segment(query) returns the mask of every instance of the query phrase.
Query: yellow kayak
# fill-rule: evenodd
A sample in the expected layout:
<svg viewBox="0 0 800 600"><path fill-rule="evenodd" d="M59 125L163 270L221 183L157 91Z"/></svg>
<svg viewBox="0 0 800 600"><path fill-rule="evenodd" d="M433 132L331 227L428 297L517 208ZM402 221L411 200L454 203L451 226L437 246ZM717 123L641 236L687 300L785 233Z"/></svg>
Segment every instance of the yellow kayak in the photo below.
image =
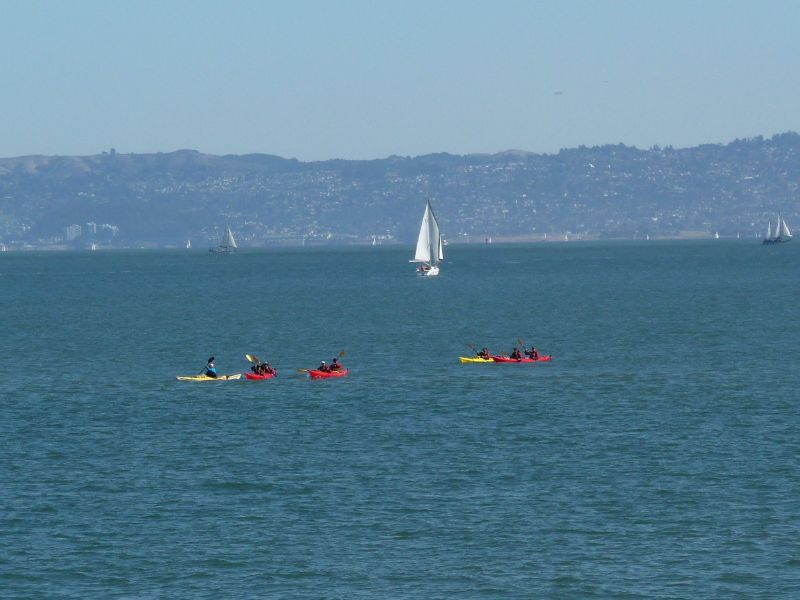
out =
<svg viewBox="0 0 800 600"><path fill-rule="evenodd" d="M487 359L475 356L476 357L459 357L459 360L462 364L467 363L492 363L494 362L492 358Z"/></svg>
<svg viewBox="0 0 800 600"><path fill-rule="evenodd" d="M236 380L240 379L242 375L240 372L236 374L226 375L221 375L216 378L206 376L205 374L192 376L177 376L176 379L180 381L221 381Z"/></svg>

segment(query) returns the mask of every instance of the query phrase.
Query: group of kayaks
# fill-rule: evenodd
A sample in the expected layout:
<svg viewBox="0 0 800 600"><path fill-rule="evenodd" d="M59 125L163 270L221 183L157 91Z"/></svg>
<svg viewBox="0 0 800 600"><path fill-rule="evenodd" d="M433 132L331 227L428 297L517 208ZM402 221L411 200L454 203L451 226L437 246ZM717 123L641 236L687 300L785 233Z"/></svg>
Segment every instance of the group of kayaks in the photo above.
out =
<svg viewBox="0 0 800 600"><path fill-rule="evenodd" d="M268 380L277 377L277 371L253 355L246 354L245 358L252 363L251 372L229 374L225 375L208 375L209 371L197 375L177 376L178 381L228 381L244 379L249 380ZM552 356L539 354L532 348L530 352L526 350L524 356L515 348L513 354L490 355L485 349L474 356L460 356L459 361L463 364L486 363L529 363L548 362L552 361ZM348 375L349 370L337 362L344 354L344 349L329 367L324 360L318 369L297 369L298 373L306 374L312 379L342 378ZM213 370L213 357L208 361Z"/></svg>
<svg viewBox="0 0 800 600"><path fill-rule="evenodd" d="M241 380L244 376L244 380L267 380L277 377L277 371L253 355L246 354L245 358L252 363L251 372L229 374L225 375L215 375L215 369L213 365L213 356L208 363L213 371L207 366L205 372L197 375L177 376L176 379L180 381L224 381ZM312 379L321 379L345 377L348 373L348 369L342 366L337 360L345 354L343 349L329 367L323 360L318 369L297 369L298 373L307 374Z"/></svg>
<svg viewBox="0 0 800 600"><path fill-rule="evenodd" d="M511 353L504 352L499 355L494 355L489 352L488 348L484 347L479 351L473 343L467 344L468 347L475 352L475 355L468 357L458 357L461 364L482 363L527 363L548 362L552 359L551 355L542 355L532 344L529 350L522 339L517 339L518 347L515 347Z"/></svg>
<svg viewBox="0 0 800 600"><path fill-rule="evenodd" d="M519 358L513 358L509 356L492 356L488 358L474 356L476 357L459 357L459 361L462 363L525 363L548 362L552 359L551 355L541 355L536 358L525 357Z"/></svg>

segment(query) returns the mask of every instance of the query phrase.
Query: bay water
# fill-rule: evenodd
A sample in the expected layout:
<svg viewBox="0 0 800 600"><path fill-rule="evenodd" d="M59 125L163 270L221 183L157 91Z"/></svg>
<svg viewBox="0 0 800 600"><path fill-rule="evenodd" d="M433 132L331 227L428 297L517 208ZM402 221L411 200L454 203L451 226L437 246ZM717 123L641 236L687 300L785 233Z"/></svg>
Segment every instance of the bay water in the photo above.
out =
<svg viewBox="0 0 800 600"><path fill-rule="evenodd" d="M439 278L415 278L409 247L244 251L230 257L183 251L0 254L2 375L0 384L0 596L7 598L728 598L800 597L800 433L798 344L800 243L765 248L754 240L449 246ZM275 381L177 382L175 376L197 374L212 355L221 374L247 371L246 352L268 361L280 371ZM458 364L474 344L508 352L521 340L554 357L550 364ZM315 382L300 372L342 352L349 377Z"/></svg>

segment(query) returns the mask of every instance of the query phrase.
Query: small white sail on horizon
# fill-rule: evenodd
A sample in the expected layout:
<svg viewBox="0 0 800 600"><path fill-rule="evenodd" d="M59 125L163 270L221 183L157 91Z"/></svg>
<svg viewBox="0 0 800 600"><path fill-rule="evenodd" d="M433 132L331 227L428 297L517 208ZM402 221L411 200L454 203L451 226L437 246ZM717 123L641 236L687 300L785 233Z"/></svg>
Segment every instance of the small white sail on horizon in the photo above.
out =
<svg viewBox="0 0 800 600"><path fill-rule="evenodd" d="M237 249L237 245L230 228L227 224L226 229L221 239L220 244L216 247L208 249L210 252L217 253L233 253Z"/></svg>
<svg viewBox="0 0 800 600"><path fill-rule="evenodd" d="M793 237L784 219L781 216L780 223L780 230L779 237L789 238Z"/></svg>
<svg viewBox="0 0 800 600"><path fill-rule="evenodd" d="M439 271L438 263L443 259L443 247L442 238L437 219L428 200L423 216L418 237L414 259L409 262L423 263L418 270L420 275L427 276L433 276L438 275Z"/></svg>
<svg viewBox="0 0 800 600"><path fill-rule="evenodd" d="M771 221L768 221L768 225L767 234L762 243L766 245L782 243L788 242L792 240L792 235L782 215L780 215L774 231L774 235L771 226Z"/></svg>

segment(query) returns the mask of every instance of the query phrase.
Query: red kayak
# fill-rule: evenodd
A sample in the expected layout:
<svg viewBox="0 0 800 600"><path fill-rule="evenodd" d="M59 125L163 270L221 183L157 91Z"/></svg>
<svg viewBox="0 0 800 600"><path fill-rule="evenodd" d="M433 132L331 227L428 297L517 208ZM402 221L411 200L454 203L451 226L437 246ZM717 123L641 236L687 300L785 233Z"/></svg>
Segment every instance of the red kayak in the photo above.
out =
<svg viewBox="0 0 800 600"><path fill-rule="evenodd" d="M348 374L347 368L335 371L329 371L309 370L308 373L310 377L315 379L324 378L332 378L343 377Z"/></svg>
<svg viewBox="0 0 800 600"><path fill-rule="evenodd" d="M546 362L551 361L551 355L540 355L537 359L533 359L528 357L517 359L511 358L507 356L492 356L494 362L505 363L523 363Z"/></svg>
<svg viewBox="0 0 800 600"><path fill-rule="evenodd" d="M276 373L259 374L251 373L245 373L246 379L251 380L262 380L274 378L276 375Z"/></svg>

